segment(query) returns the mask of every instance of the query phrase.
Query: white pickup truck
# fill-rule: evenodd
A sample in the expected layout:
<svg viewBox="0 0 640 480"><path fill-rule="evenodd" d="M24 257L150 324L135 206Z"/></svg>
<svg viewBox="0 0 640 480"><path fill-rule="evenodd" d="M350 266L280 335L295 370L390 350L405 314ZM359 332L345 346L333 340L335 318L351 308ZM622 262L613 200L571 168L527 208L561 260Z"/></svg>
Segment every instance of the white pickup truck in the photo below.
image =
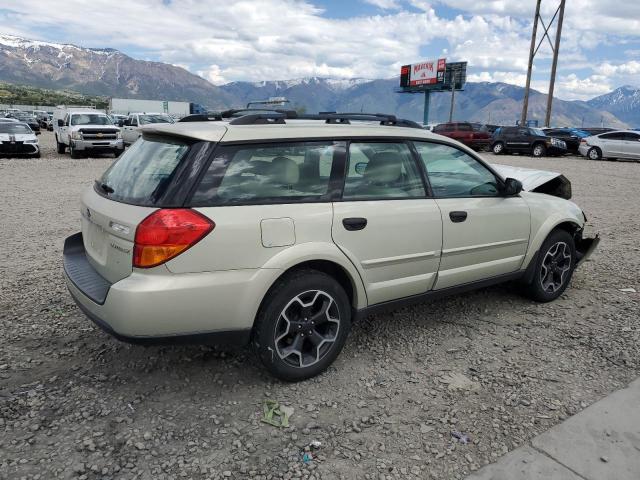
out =
<svg viewBox="0 0 640 480"><path fill-rule="evenodd" d="M54 113L53 124L58 153L64 153L68 147L72 158L77 158L86 153L113 153L117 158L124 150L124 144L119 127L113 124L112 120L106 113L93 109L59 109Z"/></svg>

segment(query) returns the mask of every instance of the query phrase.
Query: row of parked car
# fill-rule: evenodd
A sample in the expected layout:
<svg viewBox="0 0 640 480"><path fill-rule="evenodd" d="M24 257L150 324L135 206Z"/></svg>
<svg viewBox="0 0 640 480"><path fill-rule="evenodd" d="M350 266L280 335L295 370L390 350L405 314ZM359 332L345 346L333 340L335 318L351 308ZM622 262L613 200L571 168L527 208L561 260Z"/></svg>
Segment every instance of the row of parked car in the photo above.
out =
<svg viewBox="0 0 640 480"><path fill-rule="evenodd" d="M451 122L436 125L429 128L433 132L457 140L475 150L491 150L495 155L513 153L528 153L535 157L570 154L581 155L593 160L606 159L640 159L640 132L632 130L615 130L607 128L536 128L530 127L486 125L469 122Z"/></svg>

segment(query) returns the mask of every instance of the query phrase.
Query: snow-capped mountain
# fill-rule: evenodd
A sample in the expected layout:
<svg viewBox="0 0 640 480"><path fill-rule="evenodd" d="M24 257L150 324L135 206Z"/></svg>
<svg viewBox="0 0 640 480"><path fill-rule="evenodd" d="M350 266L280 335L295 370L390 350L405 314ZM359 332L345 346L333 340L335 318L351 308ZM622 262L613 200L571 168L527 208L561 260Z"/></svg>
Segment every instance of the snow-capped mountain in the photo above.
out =
<svg viewBox="0 0 640 480"><path fill-rule="evenodd" d="M170 98L174 100L187 100L205 104L215 107L221 107L230 102L219 88L200 77L189 72L182 68L158 62L136 60L115 49L100 49L86 48L68 44L59 44L26 39L8 35L0 35L0 80L13 83L26 84L43 88L68 89L91 95L148 98Z"/></svg>
<svg viewBox="0 0 640 480"><path fill-rule="evenodd" d="M329 111L372 112L387 112L422 122L423 96L397 93L398 79L334 79L314 77L275 81L237 82L216 86L182 68L162 63L134 59L113 48L93 49L73 45L44 42L0 34L0 81L46 88L74 90L83 94L121 97L193 101L215 109L242 107L250 101L283 96L290 100L294 108L308 112ZM493 123L512 124L519 118L524 89L520 87L503 83L466 83L465 90L456 94L455 119ZM620 115L631 119L639 116L637 88L635 98L626 86L613 92L620 101L607 100L594 103L554 100L553 125L594 126L605 125L615 127L626 127L609 109L616 105L620 107ZM448 120L450 94L446 92L432 95L430 123ZM529 118L543 120L547 96L539 92L531 92Z"/></svg>
<svg viewBox="0 0 640 480"><path fill-rule="evenodd" d="M609 112L613 114L623 121L635 127L640 127L640 88L627 85L618 88L611 92L594 98L587 102L591 107Z"/></svg>

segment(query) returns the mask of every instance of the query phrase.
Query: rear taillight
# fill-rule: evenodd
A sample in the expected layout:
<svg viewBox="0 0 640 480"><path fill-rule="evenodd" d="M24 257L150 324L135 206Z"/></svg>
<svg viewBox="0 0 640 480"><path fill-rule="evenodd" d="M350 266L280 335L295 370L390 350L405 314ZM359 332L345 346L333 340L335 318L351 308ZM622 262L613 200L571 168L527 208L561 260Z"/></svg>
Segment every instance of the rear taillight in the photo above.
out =
<svg viewBox="0 0 640 480"><path fill-rule="evenodd" d="M198 212L188 209L162 209L156 211L144 219L138 226L136 230L133 260L133 267L148 268L157 266L175 257L194 245L214 229L215 223Z"/></svg>

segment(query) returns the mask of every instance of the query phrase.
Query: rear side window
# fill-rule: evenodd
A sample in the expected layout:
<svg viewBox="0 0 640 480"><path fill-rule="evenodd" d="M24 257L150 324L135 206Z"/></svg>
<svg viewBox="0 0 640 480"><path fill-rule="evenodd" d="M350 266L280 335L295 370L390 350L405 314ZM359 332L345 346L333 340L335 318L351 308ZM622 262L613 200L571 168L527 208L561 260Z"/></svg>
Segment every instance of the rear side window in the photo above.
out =
<svg viewBox="0 0 640 480"><path fill-rule="evenodd" d="M599 135L599 138L606 140L623 140L624 138L624 133L620 132L615 132L613 133L608 133Z"/></svg>
<svg viewBox="0 0 640 480"><path fill-rule="evenodd" d="M334 161L340 152L344 153L345 142L301 142L299 143L251 145L239 146L222 146L217 149L215 157L193 196L191 204L195 206L212 206L216 205L290 202L294 201L307 202L327 200L330 192L330 182Z"/></svg>
<svg viewBox="0 0 640 480"><path fill-rule="evenodd" d="M189 144L173 139L160 139L144 138L134 144L106 171L98 182L103 187L97 186L98 191L103 194L107 193L109 198L120 202L144 206L156 206L168 187L178 166L189 150Z"/></svg>

